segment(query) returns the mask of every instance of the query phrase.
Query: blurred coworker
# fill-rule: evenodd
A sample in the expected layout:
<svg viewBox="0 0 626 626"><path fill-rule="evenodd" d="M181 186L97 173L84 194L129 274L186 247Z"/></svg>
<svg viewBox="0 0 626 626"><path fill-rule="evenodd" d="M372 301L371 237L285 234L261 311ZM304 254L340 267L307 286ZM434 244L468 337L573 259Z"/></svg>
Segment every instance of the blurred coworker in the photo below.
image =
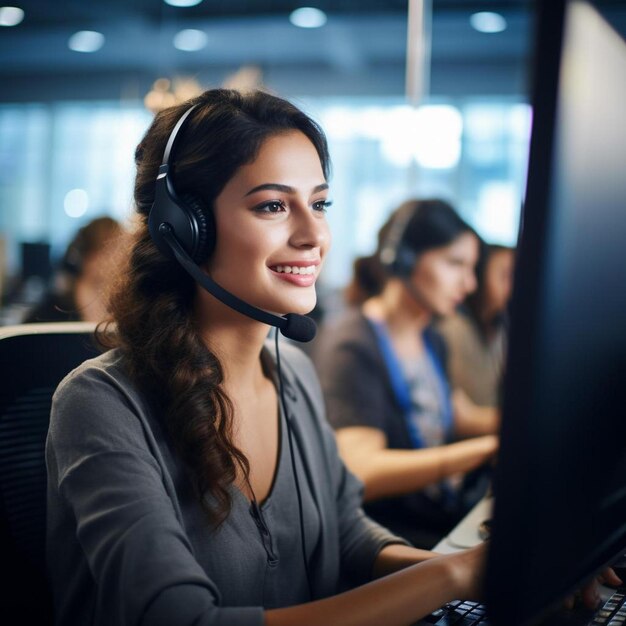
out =
<svg viewBox="0 0 626 626"><path fill-rule="evenodd" d="M449 373L452 387L466 393L470 400L480 405L496 407L500 405L502 374L507 348L507 306L511 295L514 261L514 249L499 245L484 245L476 269L478 288L466 300L455 315L442 319L438 325L438 329L444 337L449 350Z"/></svg>
<svg viewBox="0 0 626 626"><path fill-rule="evenodd" d="M26 322L90 321L99 322L107 316L106 296L109 278L114 272L121 246L123 230L120 224L110 217L101 217L93 220L79 230L69 245L61 261L52 289L38 306L27 317Z"/></svg>
<svg viewBox="0 0 626 626"><path fill-rule="evenodd" d="M430 325L434 315L450 315L476 286L474 270L479 251L479 238L446 202L438 200L410 200L399 207L381 230L376 255L355 262L355 283L348 291L353 303L363 302L323 329L314 354L328 409L328 418L336 429L340 451L348 467L363 480L368 514L418 546L428 548L453 527L471 504L460 487L462 474L481 466L493 456L498 446L496 435L499 417L496 411L463 400L458 406L448 387L445 343ZM454 443L455 438L475 437Z"/></svg>

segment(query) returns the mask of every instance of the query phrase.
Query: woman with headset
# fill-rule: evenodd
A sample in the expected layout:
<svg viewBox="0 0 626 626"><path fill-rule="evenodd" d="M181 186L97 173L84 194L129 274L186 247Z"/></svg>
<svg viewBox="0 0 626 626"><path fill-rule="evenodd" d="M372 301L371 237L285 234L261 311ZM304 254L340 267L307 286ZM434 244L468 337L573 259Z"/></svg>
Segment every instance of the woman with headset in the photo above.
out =
<svg viewBox="0 0 626 626"><path fill-rule="evenodd" d="M106 318L106 294L109 283L109 277L115 273L117 261L123 247L124 233L122 226L111 217L103 216L93 220L80 228L66 249L55 277L53 288L45 295L43 300L32 310L24 321L25 323L40 322L82 321L99 322Z"/></svg>
<svg viewBox="0 0 626 626"><path fill-rule="evenodd" d="M135 195L138 223L130 253L111 301L112 325L101 327L98 337L113 349L79 367L61 383L54 398L46 453L49 479L47 551L58 625L229 625L350 624L368 626L409 624L452 598L479 596L484 548L441 557L416 549L366 517L361 508L361 485L340 461L331 429L325 421L321 391L311 362L294 346L284 345L281 353L265 341L270 324L294 339L309 340L313 332L303 315L315 306L315 283L331 240L327 224L329 158L324 134L312 120L288 102L260 91L245 95L229 90L209 90L192 101L158 113L137 149Z"/></svg>
<svg viewBox="0 0 626 626"><path fill-rule="evenodd" d="M495 244L486 244L481 247L481 252L476 269L477 287L455 314L442 319L437 327L444 338L449 350L450 377L455 389L460 389L475 403L485 406L499 406L501 401L504 363L506 359L508 320L507 310L512 290L515 249Z"/></svg>
<svg viewBox="0 0 626 626"><path fill-rule="evenodd" d="M448 204L440 200L410 200L399 207L381 229L376 254L355 262L355 279L347 294L355 306L326 327L316 343L314 356L327 404L328 419L337 430L338 447L347 466L364 482L366 511L376 520L420 547L431 548L462 516L480 495L480 480L471 488L460 477L491 460L497 448L498 413L495 409L476 406L464 396L456 397L448 385L445 344L430 324L435 317L449 315L476 288L475 268L479 251L479 238Z"/></svg>

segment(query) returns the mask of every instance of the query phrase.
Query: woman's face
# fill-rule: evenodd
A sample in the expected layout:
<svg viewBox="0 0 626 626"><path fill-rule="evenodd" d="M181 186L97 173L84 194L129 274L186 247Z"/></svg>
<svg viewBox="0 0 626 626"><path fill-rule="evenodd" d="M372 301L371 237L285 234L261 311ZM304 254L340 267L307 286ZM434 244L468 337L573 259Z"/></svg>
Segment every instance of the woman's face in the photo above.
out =
<svg viewBox="0 0 626 626"><path fill-rule="evenodd" d="M74 289L74 301L82 321L100 322L107 317L107 298L112 276L116 274L117 266L121 260L122 244L122 235L112 238L103 244L101 248L93 252L83 260L80 274L77 278Z"/></svg>
<svg viewBox="0 0 626 626"><path fill-rule="evenodd" d="M489 256L485 270L485 304L489 312L495 315L503 312L507 305L511 295L513 279L514 253L510 250L496 250Z"/></svg>
<svg viewBox="0 0 626 626"><path fill-rule="evenodd" d="M413 296L420 308L426 309L431 313L444 316L453 313L456 308L476 287L475 266L477 262L479 251L478 239L472 233L463 233L449 245L431 249L421 254L416 264L410 279L410 285Z"/></svg>
<svg viewBox="0 0 626 626"><path fill-rule="evenodd" d="M254 306L276 313L308 313L316 304L315 284L330 242L330 235L325 214L327 204L328 188L317 151L309 139L298 130L267 138L254 161L239 168L216 199L214 209L217 236L215 249L206 266L212 278L220 285Z"/></svg>

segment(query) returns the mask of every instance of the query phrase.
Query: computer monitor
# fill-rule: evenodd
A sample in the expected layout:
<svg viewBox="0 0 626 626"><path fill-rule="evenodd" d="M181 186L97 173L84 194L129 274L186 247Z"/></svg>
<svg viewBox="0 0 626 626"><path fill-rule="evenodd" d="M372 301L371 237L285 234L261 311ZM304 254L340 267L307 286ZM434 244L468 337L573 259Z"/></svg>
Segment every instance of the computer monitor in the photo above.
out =
<svg viewBox="0 0 626 626"><path fill-rule="evenodd" d="M498 626L515 626L534 622L626 548L626 43L587 1L547 0L538 3L539 22L533 86L533 119L527 187L513 297L509 357L506 371L500 452L494 482L495 506L485 585L486 602L492 622Z"/></svg>
<svg viewBox="0 0 626 626"><path fill-rule="evenodd" d="M52 266L50 256L51 247L49 243L45 242L21 242L21 254L22 270L21 275L23 282L32 277L37 277L46 281L52 276Z"/></svg>

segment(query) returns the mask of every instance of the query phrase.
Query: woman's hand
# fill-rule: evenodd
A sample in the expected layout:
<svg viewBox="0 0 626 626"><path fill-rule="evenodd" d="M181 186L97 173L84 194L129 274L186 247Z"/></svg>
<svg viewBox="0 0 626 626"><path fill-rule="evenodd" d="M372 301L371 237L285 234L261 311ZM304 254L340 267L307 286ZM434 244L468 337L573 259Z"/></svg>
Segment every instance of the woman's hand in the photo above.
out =
<svg viewBox="0 0 626 626"><path fill-rule="evenodd" d="M573 608L577 598L579 597L583 604L590 609L596 609L601 601L599 590L598 588L600 584L605 584L616 587L622 585L623 581L617 576L612 568L607 568L595 577L578 592L574 595L567 598L564 605L569 609Z"/></svg>
<svg viewBox="0 0 626 626"><path fill-rule="evenodd" d="M454 596L459 599L481 601L483 594L483 589L488 543L484 542L473 548L440 557L443 559L448 559L455 591Z"/></svg>

